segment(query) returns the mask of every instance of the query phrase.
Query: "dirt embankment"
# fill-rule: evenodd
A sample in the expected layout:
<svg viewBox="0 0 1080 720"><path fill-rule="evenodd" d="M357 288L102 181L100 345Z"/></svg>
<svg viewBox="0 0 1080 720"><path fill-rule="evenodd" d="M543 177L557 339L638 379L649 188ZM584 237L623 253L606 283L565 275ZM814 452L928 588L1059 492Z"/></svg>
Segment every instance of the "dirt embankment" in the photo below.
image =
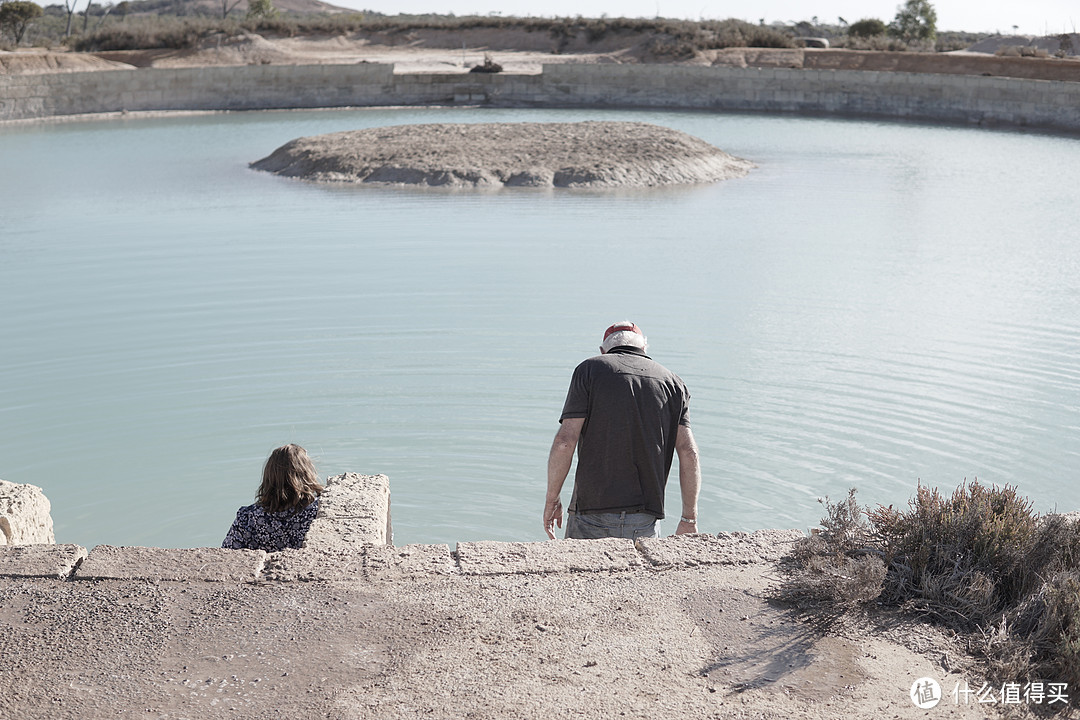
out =
<svg viewBox="0 0 1080 720"><path fill-rule="evenodd" d="M60 53L48 51L21 51L19 52L0 52L0 74L41 74L48 73L98 71L131 68L127 64L102 58L92 54L72 53Z"/></svg>
<svg viewBox="0 0 1080 720"><path fill-rule="evenodd" d="M1048 80L1080 81L1080 59L1008 57L965 52L951 53L921 53L832 50L805 50L803 67L809 69L830 69L993 76Z"/></svg>
<svg viewBox="0 0 1080 720"><path fill-rule="evenodd" d="M229 37L222 34L206 38L195 48L77 53L30 50L0 54L0 73L38 73L118 69L136 67L188 67L259 64L347 64L361 62L393 63L398 73L464 73L490 55L510 73L538 73L544 63L606 63L613 64L666 63L702 66L767 67L977 75L1080 82L1080 58L1009 57L980 53L932 53L799 49L732 48L702 51L691 57L657 55L648 37L628 31L612 32L591 39L585 32L565 36L546 31L515 28L473 28L456 30L425 29L352 33L347 35L270 38L251 33Z"/></svg>

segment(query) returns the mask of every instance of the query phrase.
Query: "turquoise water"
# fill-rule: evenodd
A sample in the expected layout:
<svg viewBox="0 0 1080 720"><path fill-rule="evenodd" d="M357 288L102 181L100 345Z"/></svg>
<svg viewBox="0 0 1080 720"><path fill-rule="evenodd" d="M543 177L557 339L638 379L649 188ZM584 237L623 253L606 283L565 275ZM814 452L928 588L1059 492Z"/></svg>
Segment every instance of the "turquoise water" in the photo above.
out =
<svg viewBox="0 0 1080 720"><path fill-rule="evenodd" d="M390 475L396 543L540 539L546 456L573 366L596 349L604 326L632 318L650 337L651 354L687 381L704 473L702 531L811 526L821 517L820 496L841 497L854 485L864 503L905 503L920 481L950 489L965 479L1018 485L1040 511L1080 509L1080 258L1074 214L1080 194L1080 141L1064 137L906 124L702 113L383 109L222 115L0 127L0 479L42 486L51 500L58 542L185 547L219 544L238 506L251 502L266 454L287 441L307 446L323 475L352 471ZM712 186L612 192L517 190L479 193L311 186L250 171L246 165L297 136L398 123L602 119L646 120L688 131L759 165L749 177ZM668 498L678 512L676 481Z"/></svg>

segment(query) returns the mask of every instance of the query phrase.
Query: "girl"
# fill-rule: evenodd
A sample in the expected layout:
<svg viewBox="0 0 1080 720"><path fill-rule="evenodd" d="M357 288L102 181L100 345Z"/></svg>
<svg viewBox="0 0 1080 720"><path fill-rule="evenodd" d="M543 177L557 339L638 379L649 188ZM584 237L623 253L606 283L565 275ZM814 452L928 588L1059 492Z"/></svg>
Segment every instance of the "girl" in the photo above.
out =
<svg viewBox="0 0 1080 720"><path fill-rule="evenodd" d="M318 512L319 496L324 491L312 462L304 448L294 444L276 448L265 463L262 481L256 496L257 503L239 508L236 518L221 547L232 549L261 549L271 553L288 548L301 548L309 527Z"/></svg>

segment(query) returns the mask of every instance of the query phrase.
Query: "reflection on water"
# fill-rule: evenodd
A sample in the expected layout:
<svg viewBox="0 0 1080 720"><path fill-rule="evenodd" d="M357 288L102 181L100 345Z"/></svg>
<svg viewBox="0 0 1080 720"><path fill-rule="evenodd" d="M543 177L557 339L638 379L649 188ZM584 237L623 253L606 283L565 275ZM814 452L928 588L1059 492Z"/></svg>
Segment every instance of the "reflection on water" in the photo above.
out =
<svg viewBox="0 0 1080 720"><path fill-rule="evenodd" d="M1069 138L912 125L693 113L572 111L369 110L221 115L0 129L0 157L8 171L0 179L0 338L0 478L45 487L61 542L193 546L219 544L238 505L250 503L268 450L289 441L308 447L322 472L382 472L391 476L396 543L540 538L546 456L573 365L595 350L603 327L627 316L644 327L656 357L688 382L705 477L701 508L704 531L809 526L822 514L815 498L858 487L863 502L905 503L917 481L951 487L966 478L1019 485L1041 511L1079 509L1080 432L1080 272L1071 216L1080 182L1080 143ZM403 122L600 119L646 120L685 130L759 165L749 177L712 186L626 192L516 191L475 193L310 186L253 172L246 165L296 136Z"/></svg>

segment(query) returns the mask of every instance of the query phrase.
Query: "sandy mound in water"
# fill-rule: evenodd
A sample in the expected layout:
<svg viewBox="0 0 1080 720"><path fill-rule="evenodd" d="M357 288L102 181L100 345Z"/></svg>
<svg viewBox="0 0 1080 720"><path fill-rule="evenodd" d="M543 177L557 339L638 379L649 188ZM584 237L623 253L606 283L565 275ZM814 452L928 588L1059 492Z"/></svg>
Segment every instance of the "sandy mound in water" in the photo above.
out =
<svg viewBox="0 0 1080 720"><path fill-rule="evenodd" d="M753 166L751 162L737 158L697 138L675 130L645 123L623 122L584 122L576 123L521 123L405 125L352 131L295 139L250 166L256 169L316 182L398 184L455 187L529 186L534 187L633 187L712 182L746 175Z"/></svg>

